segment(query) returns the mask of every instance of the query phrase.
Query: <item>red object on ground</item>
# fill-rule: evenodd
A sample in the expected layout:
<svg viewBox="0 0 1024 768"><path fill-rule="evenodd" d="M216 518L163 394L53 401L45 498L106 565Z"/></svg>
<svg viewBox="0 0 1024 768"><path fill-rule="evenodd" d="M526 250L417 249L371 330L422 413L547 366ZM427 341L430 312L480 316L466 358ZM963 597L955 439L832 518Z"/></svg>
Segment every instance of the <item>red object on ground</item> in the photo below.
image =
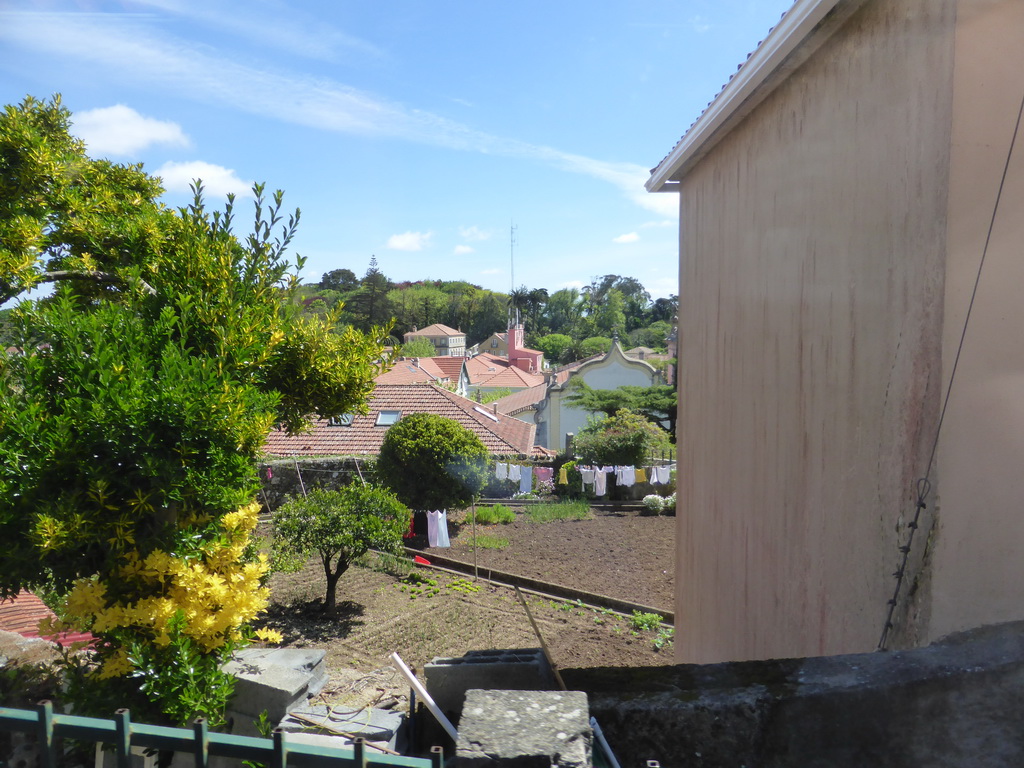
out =
<svg viewBox="0 0 1024 768"><path fill-rule="evenodd" d="M430 560L418 555L414 555L414 561L416 564L427 565L431 565Z"/></svg>

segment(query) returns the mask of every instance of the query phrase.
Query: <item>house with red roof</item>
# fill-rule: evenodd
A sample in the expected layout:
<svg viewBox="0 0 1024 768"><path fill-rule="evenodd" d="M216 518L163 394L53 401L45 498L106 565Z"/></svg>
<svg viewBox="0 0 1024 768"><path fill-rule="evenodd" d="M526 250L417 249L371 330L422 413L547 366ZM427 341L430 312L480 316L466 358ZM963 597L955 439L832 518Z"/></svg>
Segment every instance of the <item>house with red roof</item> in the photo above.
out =
<svg viewBox="0 0 1024 768"><path fill-rule="evenodd" d="M316 419L310 432L294 435L275 429L268 436L264 446L264 453L273 457L378 455L386 431L404 416L413 413L429 413L454 420L477 435L490 453L497 456L522 456L547 455L541 450L535 450L535 425L500 412L430 383L378 384L368 400L368 412L364 414L346 414L333 419Z"/></svg>

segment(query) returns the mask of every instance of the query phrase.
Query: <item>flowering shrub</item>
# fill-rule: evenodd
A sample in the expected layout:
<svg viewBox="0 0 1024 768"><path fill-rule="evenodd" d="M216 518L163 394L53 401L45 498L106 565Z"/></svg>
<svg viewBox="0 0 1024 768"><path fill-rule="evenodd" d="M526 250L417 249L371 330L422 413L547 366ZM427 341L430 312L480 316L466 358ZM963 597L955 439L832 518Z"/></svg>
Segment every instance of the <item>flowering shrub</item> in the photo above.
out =
<svg viewBox="0 0 1024 768"><path fill-rule="evenodd" d="M253 503L209 521L191 519L181 526L170 551L154 548L144 555L131 546L116 556L118 566L107 573L77 580L63 602L61 621L41 628L47 634L71 628L97 635L92 666L76 665L68 695L80 711L92 711L105 697L96 693L106 688L111 698L125 695L120 686L102 684L120 678L137 678L145 701L132 702L133 711L160 710L180 725L200 714L218 724L233 687L231 680L218 669L234 649L254 638L269 642L280 641L280 635L267 629L249 633L247 626L266 606L270 592L262 583L269 568L265 554L252 555L250 535L256 525L259 504ZM182 698L171 695L175 690L187 693Z"/></svg>
<svg viewBox="0 0 1024 768"><path fill-rule="evenodd" d="M191 206L174 210L160 203L161 183L138 167L88 159L84 144L69 134L70 116L56 97L48 104L31 99L0 111L0 186L12 192L0 207L0 230L19 237L0 236L0 297L5 301L61 274L63 282L46 301L23 300L10 314L9 334L25 354L0 356L0 598L43 583L65 596L63 621L97 635L92 655L67 656L68 694L80 714L108 715L126 705L141 719L182 724L201 714L216 722L231 691L231 680L219 670L224 658L253 635L247 625L266 605L265 564L250 542L258 483L254 464L269 431L276 425L297 432L315 411L326 416L360 410L388 356L382 347L389 328L336 330L338 315L304 315L293 300L298 267L285 256L299 219L284 212L282 195L254 186L255 220L247 237L233 234L233 197L221 211L208 211L198 183Z"/></svg>
<svg viewBox="0 0 1024 768"><path fill-rule="evenodd" d="M553 479L551 480L537 480L534 490L535 494L540 497L550 496L554 495L555 489L555 484Z"/></svg>
<svg viewBox="0 0 1024 768"><path fill-rule="evenodd" d="M650 494L643 497L642 502L643 505L647 511L653 514L657 514L661 512L663 508L663 497L656 494Z"/></svg>

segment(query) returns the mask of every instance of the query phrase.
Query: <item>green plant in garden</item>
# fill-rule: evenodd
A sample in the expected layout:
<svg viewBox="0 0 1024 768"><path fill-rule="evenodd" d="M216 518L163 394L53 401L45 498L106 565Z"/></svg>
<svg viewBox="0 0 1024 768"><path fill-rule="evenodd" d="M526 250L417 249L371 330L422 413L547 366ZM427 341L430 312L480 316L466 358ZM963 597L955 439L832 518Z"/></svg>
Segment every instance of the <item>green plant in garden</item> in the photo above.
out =
<svg viewBox="0 0 1024 768"><path fill-rule="evenodd" d="M635 631L649 631L657 629L661 626L662 617L658 614L654 613L642 612L635 609L629 622Z"/></svg>
<svg viewBox="0 0 1024 768"><path fill-rule="evenodd" d="M659 629L658 633L652 641L652 644L655 650L660 651L667 645L674 643L674 630L671 628L666 628L664 627Z"/></svg>
<svg viewBox="0 0 1024 768"><path fill-rule="evenodd" d="M372 549L398 554L401 548L402 535L408 528L409 510L390 491L367 485L353 484L337 490L311 489L306 496L291 498L275 512L272 519L274 567L281 570L298 571L311 556L318 556L326 578L325 614L332 615L336 612L336 589L338 581L354 560Z"/></svg>
<svg viewBox="0 0 1024 768"><path fill-rule="evenodd" d="M281 192L269 197L255 186L255 219L249 235L235 236L233 202L211 213L198 186L192 204L176 211L159 204L160 182L140 168L91 159L68 130L70 115L57 98L45 103L29 98L0 112L0 301L17 297L33 286L55 283L53 297L23 301L8 315L8 330L24 353L0 357L0 578L0 596L37 584L68 595L60 611L65 624L97 635L92 666L68 692L81 714L109 714L112 701L141 717L183 724L200 714L216 721L230 684L215 671L233 648L253 637L248 624L266 607L265 566L252 542L258 484L255 462L267 433L276 424L297 431L312 413L331 415L362 409L384 356L386 329L336 334L329 319L302 316L290 299L302 260L291 263L285 255L299 219L284 213Z"/></svg>
<svg viewBox="0 0 1024 768"><path fill-rule="evenodd" d="M488 452L476 434L452 420L431 414L413 413L400 419L385 435L377 462L376 473L382 484L390 489L410 508L423 510L464 508L474 500L485 480Z"/></svg>
<svg viewBox="0 0 1024 768"><path fill-rule="evenodd" d="M489 549L503 549L509 546L509 540L503 537L486 534L481 534L476 537L476 546L480 548Z"/></svg>
<svg viewBox="0 0 1024 768"><path fill-rule="evenodd" d="M475 522L482 524L506 524L514 522L516 518L515 512L502 504L494 504L493 506L487 507L477 507L475 511ZM469 519L472 523L474 519L474 514L470 512Z"/></svg>
<svg viewBox="0 0 1024 768"><path fill-rule="evenodd" d="M575 501L543 502L532 505L526 509L526 514L531 521L539 523L545 523L560 520L581 520L590 518L590 510L589 503L584 500Z"/></svg>

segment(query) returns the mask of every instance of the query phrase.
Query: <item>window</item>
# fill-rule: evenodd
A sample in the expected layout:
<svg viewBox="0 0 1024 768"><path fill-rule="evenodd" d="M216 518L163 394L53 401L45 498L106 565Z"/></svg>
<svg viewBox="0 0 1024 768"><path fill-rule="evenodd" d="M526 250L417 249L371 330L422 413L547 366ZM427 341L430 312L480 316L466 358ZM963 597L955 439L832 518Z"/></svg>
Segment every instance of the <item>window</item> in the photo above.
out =
<svg viewBox="0 0 1024 768"><path fill-rule="evenodd" d="M329 418L328 422L328 426L336 427L337 426L351 426L353 422L353 413L347 413L339 416Z"/></svg>
<svg viewBox="0 0 1024 768"><path fill-rule="evenodd" d="M379 426L385 425L388 426L395 424L400 418L401 412L397 410L381 410L378 415L375 424Z"/></svg>
<svg viewBox="0 0 1024 768"><path fill-rule="evenodd" d="M497 348L498 346L498 339L495 338L491 340L491 347L493 348Z"/></svg>

